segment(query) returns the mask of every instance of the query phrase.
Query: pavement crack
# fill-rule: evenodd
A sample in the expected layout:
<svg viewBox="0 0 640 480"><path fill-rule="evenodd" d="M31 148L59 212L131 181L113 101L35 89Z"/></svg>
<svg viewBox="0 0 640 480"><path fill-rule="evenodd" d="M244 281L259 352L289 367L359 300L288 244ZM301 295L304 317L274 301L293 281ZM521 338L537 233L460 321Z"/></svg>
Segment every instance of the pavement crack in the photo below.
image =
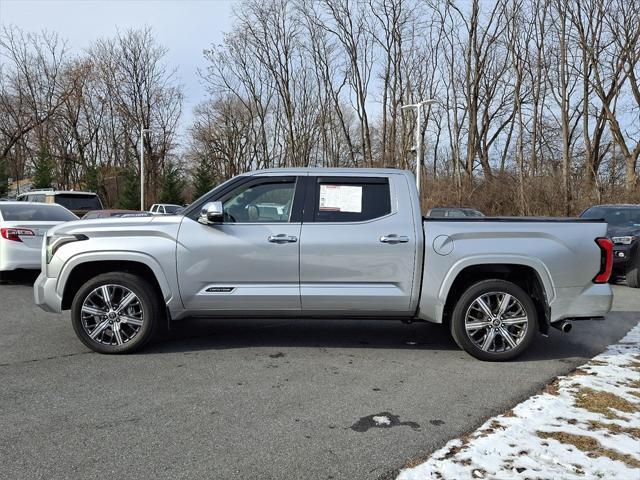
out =
<svg viewBox="0 0 640 480"><path fill-rule="evenodd" d="M4 367L23 364L35 363L45 361L58 359L62 358L66 358L89 354L94 352L77 352L75 353L65 354L52 356L26 360L22 360L14 362L4 363L0 363L0 367Z"/></svg>

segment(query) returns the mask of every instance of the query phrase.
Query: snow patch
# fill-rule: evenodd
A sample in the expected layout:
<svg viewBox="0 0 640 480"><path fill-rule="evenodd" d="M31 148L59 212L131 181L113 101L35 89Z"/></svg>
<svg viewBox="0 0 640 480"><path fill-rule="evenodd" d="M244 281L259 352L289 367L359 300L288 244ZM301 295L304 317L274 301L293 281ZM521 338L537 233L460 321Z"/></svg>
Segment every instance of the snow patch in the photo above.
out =
<svg viewBox="0 0 640 480"><path fill-rule="evenodd" d="M386 416L373 416L372 419L376 424L377 425L390 425L391 423L390 419Z"/></svg>
<svg viewBox="0 0 640 480"><path fill-rule="evenodd" d="M533 397L516 406L511 413L490 419L466 439L454 439L437 451L425 462L413 468L402 470L397 480L422 480L434 478L445 480L456 480L464 478L529 479L640 478L640 442L631 429L640 429L640 390L637 386L640 379L640 323L618 343L609 347L602 353L570 375L558 379L557 394L545 393ZM633 407L624 412L609 404L606 414L594 408L590 410L576 406L577 394L591 391L612 394L619 398L621 403ZM598 445L597 450L571 441L579 438L585 440L587 445Z"/></svg>

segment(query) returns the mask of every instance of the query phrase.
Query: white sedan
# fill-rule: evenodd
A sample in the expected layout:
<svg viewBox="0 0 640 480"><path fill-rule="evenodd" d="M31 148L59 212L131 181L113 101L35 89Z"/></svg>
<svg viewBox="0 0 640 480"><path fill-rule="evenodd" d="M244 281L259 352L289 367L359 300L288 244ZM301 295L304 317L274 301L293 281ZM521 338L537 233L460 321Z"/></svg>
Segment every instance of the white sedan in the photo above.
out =
<svg viewBox="0 0 640 480"><path fill-rule="evenodd" d="M0 207L0 272L21 269L41 269L41 250L43 237L49 229L61 223L78 219L78 217L65 208L57 204L52 204L25 202L1 202Z"/></svg>

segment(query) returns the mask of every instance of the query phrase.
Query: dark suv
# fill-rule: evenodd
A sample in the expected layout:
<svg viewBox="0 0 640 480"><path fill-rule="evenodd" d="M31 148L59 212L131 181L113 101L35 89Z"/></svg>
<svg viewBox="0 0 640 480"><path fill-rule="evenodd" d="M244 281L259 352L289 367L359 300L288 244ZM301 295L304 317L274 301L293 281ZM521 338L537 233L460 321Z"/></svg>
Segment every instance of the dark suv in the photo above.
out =
<svg viewBox="0 0 640 480"><path fill-rule="evenodd" d="M591 207L582 213L581 217L588 218L601 218L606 220L608 224L608 235L614 243L614 273L626 275L627 285L634 288L640 288L640 205L600 205Z"/></svg>

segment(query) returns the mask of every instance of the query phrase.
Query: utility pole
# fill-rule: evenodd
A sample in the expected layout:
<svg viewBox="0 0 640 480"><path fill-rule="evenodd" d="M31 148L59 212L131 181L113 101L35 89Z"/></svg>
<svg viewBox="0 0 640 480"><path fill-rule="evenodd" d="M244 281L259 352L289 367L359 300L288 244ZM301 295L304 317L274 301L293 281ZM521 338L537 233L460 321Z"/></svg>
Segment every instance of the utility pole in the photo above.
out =
<svg viewBox="0 0 640 480"><path fill-rule="evenodd" d="M422 109L423 105L429 105L437 103L439 102L435 99L428 99L420 102L401 106L401 109L411 108L415 108L417 112L417 118L415 134L415 141L416 143L414 147L416 152L416 183L418 194L420 194L421 180L422 152L421 120L422 114Z"/></svg>
<svg viewBox="0 0 640 480"><path fill-rule="evenodd" d="M144 195L144 181L145 177L144 162L144 133L152 131L149 128L145 129L141 123L140 130L140 210L145 212Z"/></svg>

